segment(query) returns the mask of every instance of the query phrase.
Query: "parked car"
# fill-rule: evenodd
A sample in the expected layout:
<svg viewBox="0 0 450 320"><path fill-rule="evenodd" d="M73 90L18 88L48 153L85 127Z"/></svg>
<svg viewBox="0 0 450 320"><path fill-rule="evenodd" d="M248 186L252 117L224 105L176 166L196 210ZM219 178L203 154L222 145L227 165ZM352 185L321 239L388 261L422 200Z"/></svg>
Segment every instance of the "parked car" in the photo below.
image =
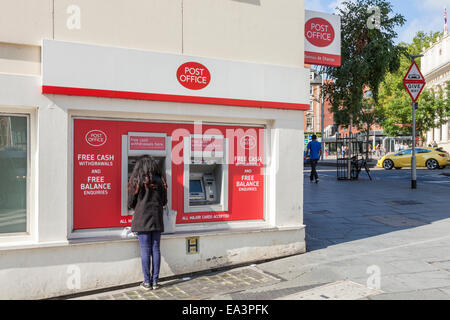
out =
<svg viewBox="0 0 450 320"><path fill-rule="evenodd" d="M431 170L439 169L443 169L448 165L450 165L450 154L441 148L420 147L422 148L416 148L416 159L417 167L425 167ZM391 153L386 155L380 159L377 163L377 167L383 168L387 170L396 169L400 169L403 167L411 167L412 149L406 149L396 153Z"/></svg>

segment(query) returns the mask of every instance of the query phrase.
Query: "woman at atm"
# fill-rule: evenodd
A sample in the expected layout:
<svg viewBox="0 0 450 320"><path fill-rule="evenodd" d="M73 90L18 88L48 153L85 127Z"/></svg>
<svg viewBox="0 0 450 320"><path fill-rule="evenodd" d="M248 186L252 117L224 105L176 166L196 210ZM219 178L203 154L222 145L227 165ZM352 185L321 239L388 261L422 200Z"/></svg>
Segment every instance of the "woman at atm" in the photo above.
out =
<svg viewBox="0 0 450 320"><path fill-rule="evenodd" d="M136 162L128 183L128 209L134 209L134 214L131 227L131 231L137 233L141 250L141 258L144 281L141 285L143 289L147 290L159 288L158 282L160 266L160 243L161 233L164 232L163 217L163 208L167 203L167 184L165 178L161 172L157 162L151 156L142 156ZM150 272L150 259L151 261L151 275Z"/></svg>

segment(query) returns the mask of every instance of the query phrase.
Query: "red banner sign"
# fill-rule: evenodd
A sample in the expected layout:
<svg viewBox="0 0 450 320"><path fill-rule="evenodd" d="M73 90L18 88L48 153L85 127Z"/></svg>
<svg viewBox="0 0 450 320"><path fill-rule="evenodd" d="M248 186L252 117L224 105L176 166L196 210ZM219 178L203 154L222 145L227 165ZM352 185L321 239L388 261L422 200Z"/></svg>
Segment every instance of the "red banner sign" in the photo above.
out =
<svg viewBox="0 0 450 320"><path fill-rule="evenodd" d="M130 226L133 216L122 216L122 186L128 182L122 180L122 170L127 164L122 163L122 136L137 132L148 133L162 133L170 137L181 129L186 130L186 136L197 134L193 124L131 122L121 121L74 119L73 219L74 229L108 228ZM200 212L192 213L184 212L184 177L184 163L174 162L171 166L172 177L171 208L177 212L177 224L190 223L264 219L264 153L263 128L259 128L216 125L203 125L202 134L209 130L218 130L223 137L228 139L229 149L227 153L229 157L228 169L228 210L217 212ZM130 135L130 150L165 150L164 138ZM225 151L225 140L205 134L190 145L203 151ZM172 160L176 155L183 160L183 136L172 143Z"/></svg>

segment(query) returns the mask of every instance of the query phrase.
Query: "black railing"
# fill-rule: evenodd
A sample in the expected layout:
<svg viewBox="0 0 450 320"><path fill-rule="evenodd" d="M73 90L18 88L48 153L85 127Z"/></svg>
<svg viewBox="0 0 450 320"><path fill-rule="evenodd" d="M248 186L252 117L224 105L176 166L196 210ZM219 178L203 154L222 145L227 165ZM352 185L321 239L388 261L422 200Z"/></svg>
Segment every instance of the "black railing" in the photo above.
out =
<svg viewBox="0 0 450 320"><path fill-rule="evenodd" d="M370 146L370 142L364 139L365 137L354 135L347 135L349 136L336 137L337 158L337 180L358 180L360 172L364 168L370 179L372 180L368 164L368 160L372 158L372 152Z"/></svg>

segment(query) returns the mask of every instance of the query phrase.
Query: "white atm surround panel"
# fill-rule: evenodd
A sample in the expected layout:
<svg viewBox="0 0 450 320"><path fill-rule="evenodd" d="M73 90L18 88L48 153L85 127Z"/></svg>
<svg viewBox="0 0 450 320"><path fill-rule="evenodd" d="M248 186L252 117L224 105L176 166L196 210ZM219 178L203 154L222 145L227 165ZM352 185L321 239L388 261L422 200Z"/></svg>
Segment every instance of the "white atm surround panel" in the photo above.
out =
<svg viewBox="0 0 450 320"><path fill-rule="evenodd" d="M172 143L171 138L164 133L129 132L128 135L122 135L122 185L121 208L121 212L122 216L128 216L133 215L133 211L129 211L127 207L128 193L127 189L129 174L131 173L132 167L129 168L129 162L130 158L138 157L144 155L148 155L153 157L157 160L163 161L159 164L164 170L168 186L167 195L168 199L167 208L171 212L171 195L172 185L171 159ZM165 150L130 150L130 136L137 137L161 137L165 138Z"/></svg>
<svg viewBox="0 0 450 320"><path fill-rule="evenodd" d="M223 152L218 154L218 156L215 160L211 158L209 160L216 163L210 165L206 164L200 165L193 163L191 159L193 157L200 156L200 154L194 154L191 150L191 136L189 136L184 138L184 173L183 177L184 183L184 213L207 212L213 212L228 211L228 187L229 179L227 158L228 156L228 140L222 136L217 136L217 138L223 139ZM201 183L202 187L205 192L205 201L199 198L197 203L190 201L189 187L190 187L190 179L199 179L202 178ZM210 170L214 171L215 185L208 188L207 184L205 181L212 172ZM206 203L206 197L215 189L216 195L212 203ZM195 167L195 172L191 172L191 167ZM205 137L211 137L215 135L205 135Z"/></svg>

